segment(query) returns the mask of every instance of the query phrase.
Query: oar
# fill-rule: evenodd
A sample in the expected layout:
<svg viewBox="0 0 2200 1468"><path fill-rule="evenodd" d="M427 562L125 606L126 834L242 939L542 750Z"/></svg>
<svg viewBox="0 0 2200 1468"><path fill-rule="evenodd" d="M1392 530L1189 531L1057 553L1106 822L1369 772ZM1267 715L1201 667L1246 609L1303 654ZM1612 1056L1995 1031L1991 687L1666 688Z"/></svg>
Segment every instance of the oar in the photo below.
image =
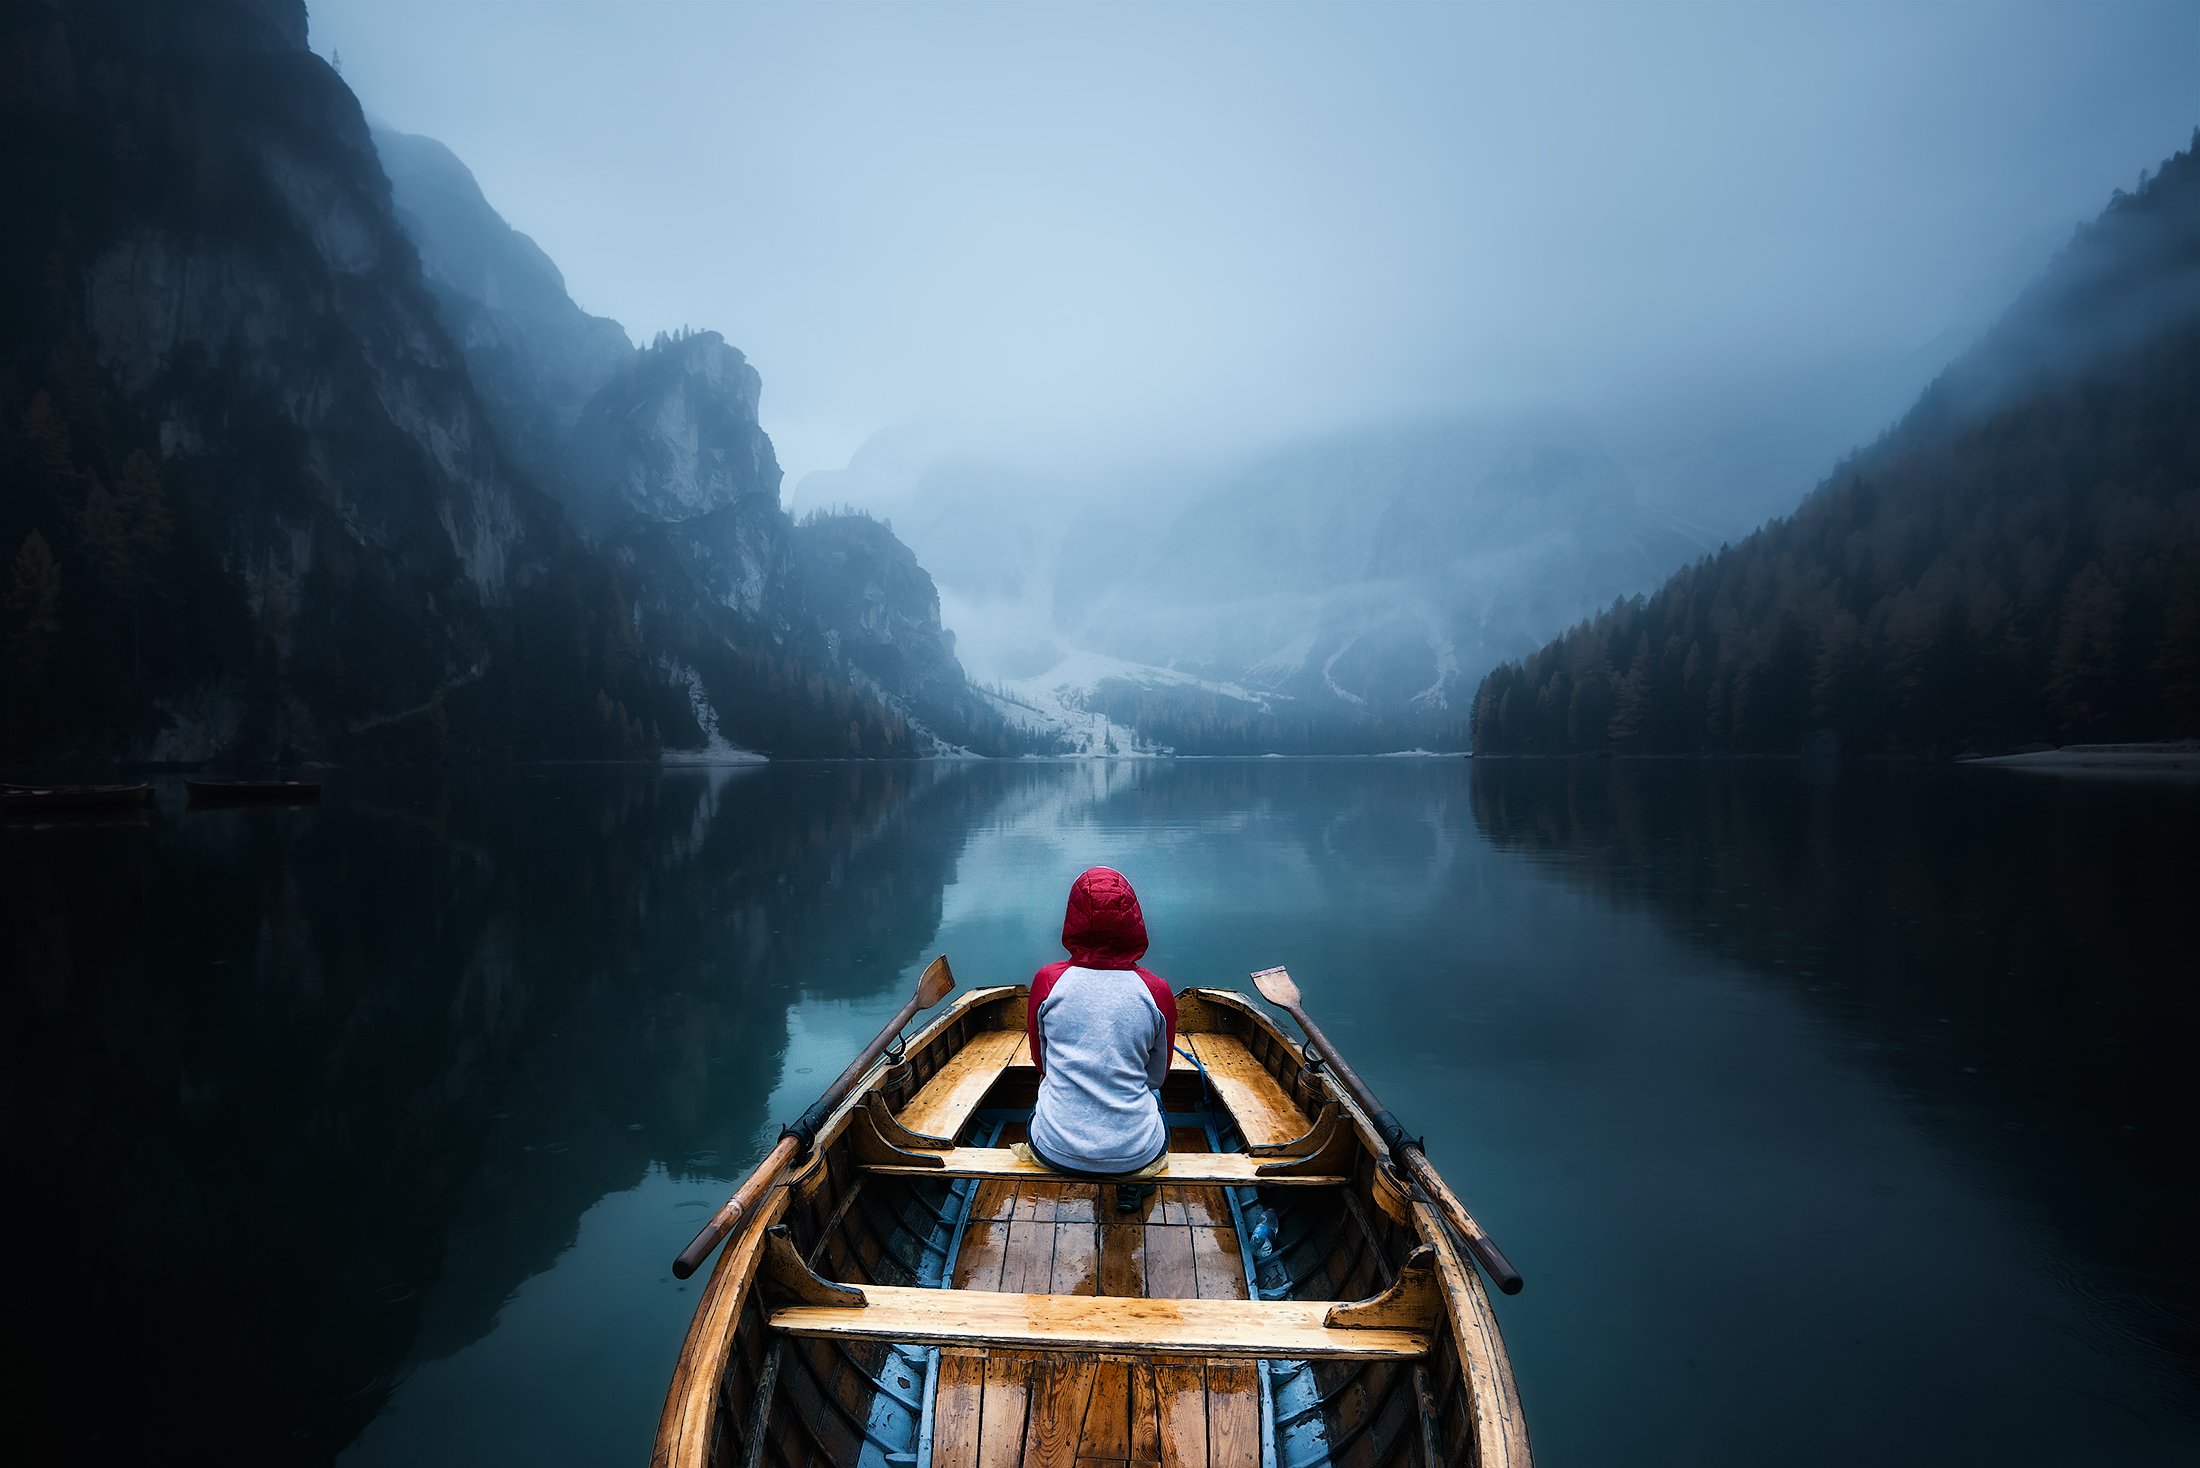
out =
<svg viewBox="0 0 2200 1468"><path fill-rule="evenodd" d="M1388 1147L1394 1162L1424 1188L1498 1288L1507 1295L1518 1294L1525 1282L1429 1162L1419 1144L1392 1113L1388 1111L1301 1007L1299 990L1284 968L1276 967L1252 974L1253 982L1262 996L1288 1012L1319 1051L1322 1060L1337 1076L1369 1116Z"/></svg>
<svg viewBox="0 0 2200 1468"><path fill-rule="evenodd" d="M689 1278L774 1183L787 1165L808 1150L817 1129L915 1014L934 1005L952 989L955 981L945 955L940 955L926 967L912 996L820 1097L791 1125L783 1128L780 1141L675 1260L672 1267L676 1278Z"/></svg>

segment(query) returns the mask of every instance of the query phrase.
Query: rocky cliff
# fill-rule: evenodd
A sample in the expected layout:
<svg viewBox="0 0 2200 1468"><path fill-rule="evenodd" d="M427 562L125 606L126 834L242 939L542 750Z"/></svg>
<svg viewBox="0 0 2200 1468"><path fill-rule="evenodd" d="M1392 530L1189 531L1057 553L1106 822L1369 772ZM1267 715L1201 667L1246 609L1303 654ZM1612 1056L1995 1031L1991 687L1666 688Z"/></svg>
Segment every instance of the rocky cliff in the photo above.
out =
<svg viewBox="0 0 2200 1468"><path fill-rule="evenodd" d="M544 254L491 208L462 166L439 143L383 130L376 135L388 161L401 220L413 234L445 320L508 440L527 439L544 465L540 479L633 591L638 635L656 663L688 683L706 736L759 747L897 754L958 747L1005 753L1045 743L1014 731L969 687L941 622L933 581L887 527L870 520L834 520L798 527L781 506L781 467L760 418L763 379L742 353L708 330L661 334L644 349L611 351L610 323L581 312ZM807 711L784 707L814 686L820 691Z"/></svg>
<svg viewBox="0 0 2200 1468"><path fill-rule="evenodd" d="M5 738L23 753L173 757L328 748L480 679L522 593L558 563L564 536L556 512L506 462L424 288L354 97L306 46L302 4L133 5L85 1L4 8L6 191L18 210L0 254L0 407L12 441L10 491L0 509L13 659Z"/></svg>
<svg viewBox="0 0 2200 1468"><path fill-rule="evenodd" d="M419 247L424 276L445 326L466 357L477 391L508 448L542 487L565 498L572 487L562 448L588 400L632 359L634 347L619 322L586 313L570 298L561 271L532 239L509 226L488 203L470 170L440 142L376 125L372 134L404 231Z"/></svg>
<svg viewBox="0 0 2200 1468"><path fill-rule="evenodd" d="M403 188L395 195L356 98L310 50L299 0L5 0L0 5L0 182L16 212L0 243L0 416L7 487L0 500L5 700L0 703L0 756L37 765L149 758L632 756L719 739L780 752L889 754L935 747L897 691L839 655L832 630L808 623L753 371L716 338L694 337L636 354L616 325L578 310L546 256L494 215L457 161L425 141L384 138ZM949 743L985 745L987 729L942 729Z"/></svg>

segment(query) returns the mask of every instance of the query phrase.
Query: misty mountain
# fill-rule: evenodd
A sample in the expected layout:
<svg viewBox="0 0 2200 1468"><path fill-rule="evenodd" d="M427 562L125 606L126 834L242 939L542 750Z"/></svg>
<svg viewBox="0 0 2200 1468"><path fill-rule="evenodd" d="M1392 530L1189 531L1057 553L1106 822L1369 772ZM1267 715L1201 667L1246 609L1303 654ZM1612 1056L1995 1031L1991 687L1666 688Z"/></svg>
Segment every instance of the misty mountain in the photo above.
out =
<svg viewBox="0 0 2200 1468"><path fill-rule="evenodd" d="M1476 697L1473 735L1478 752L1698 751L1913 753L2003 750L2041 741L2186 737L2200 731L2200 348L2200 132L2192 149L2175 156L2135 194L2118 193L1970 352L1961 357L1881 440L1844 463L1794 514L1489 676Z"/></svg>
<svg viewBox="0 0 2200 1468"><path fill-rule="evenodd" d="M1060 579L1056 595L1057 618L1078 645L1295 701L1301 709L1363 710L1390 717L1454 708L1483 668L1687 558L1695 543L1640 509L1628 480L1584 421L1547 413L1484 421L1467 417L1366 430L1279 453L1212 486L1169 521L1120 537L1121 576ZM1096 517L1079 544L1100 545L1110 528Z"/></svg>
<svg viewBox="0 0 2200 1468"><path fill-rule="evenodd" d="M1974 342L1989 319L1971 321L1959 315L1908 349L1801 365L1768 367L1715 385L1690 379L1652 387L1637 402L1609 408L1599 421L1602 437L1634 483L1643 506L1688 528L1709 546L1740 538L1790 509L1824 478L1825 469L1900 416L1928 385Z"/></svg>
<svg viewBox="0 0 2200 1468"><path fill-rule="evenodd" d="M698 337L636 353L614 324L580 313L542 252L497 220L450 155L411 139L396 197L355 97L307 47L302 4L15 3L0 6L7 195L17 210L0 253L0 420L7 476L0 527L8 680L0 747L20 758L637 756L671 748L886 754L989 741L1002 729L964 684L926 588L865 531L802 535L777 507L778 470L755 418L755 376L724 343ZM827 626L809 609L857 605L862 615Z"/></svg>
<svg viewBox="0 0 2200 1468"><path fill-rule="evenodd" d="M1303 442L1238 465L1122 473L1118 480L1068 484L945 447L916 432L880 436L843 471L810 475L800 490L804 503L850 502L887 516L936 574L972 664L1028 715L1052 717L1076 734L1085 716L1102 716L1096 737L1202 752L1361 750L1456 742L1468 694L1483 670L1615 598L1652 583L1704 547L1701 537L1639 504L1629 477L1579 416L1543 412L1385 424Z"/></svg>
<svg viewBox="0 0 2200 1468"><path fill-rule="evenodd" d="M616 324L587 314L571 300L552 261L493 210L462 163L435 141L378 129L401 221L414 237L446 327L460 344L503 440L544 468L539 480L633 592L640 645L691 689L702 727L712 740L822 753L925 752L942 744L996 753L1031 747L965 681L929 578L886 527L837 515L797 524L780 505L781 467L760 419L762 376L714 331L668 333L636 351ZM831 685L832 723L805 737L781 706L802 701L814 673Z"/></svg>
<svg viewBox="0 0 2200 1468"><path fill-rule="evenodd" d="M470 170L440 142L374 125L372 135L404 232L419 245L423 274L448 332L467 358L477 390L501 428L505 444L539 484L555 492L567 483L567 467L560 451L587 401L633 358L634 347L620 323L588 314L572 301L557 265L529 237L513 229L489 206Z"/></svg>
<svg viewBox="0 0 2200 1468"><path fill-rule="evenodd" d="M3 739L19 754L196 758L213 753L530 746L527 729L557 727L565 749L621 753L661 719L685 717L683 699L613 640L588 635L629 615L611 578L584 558L557 511L510 463L435 312L353 95L306 46L302 5L13 4L0 12L7 195L17 211L0 249L0 422L8 433L9 490L0 504L11 669ZM515 642L524 628L590 639L551 669Z"/></svg>

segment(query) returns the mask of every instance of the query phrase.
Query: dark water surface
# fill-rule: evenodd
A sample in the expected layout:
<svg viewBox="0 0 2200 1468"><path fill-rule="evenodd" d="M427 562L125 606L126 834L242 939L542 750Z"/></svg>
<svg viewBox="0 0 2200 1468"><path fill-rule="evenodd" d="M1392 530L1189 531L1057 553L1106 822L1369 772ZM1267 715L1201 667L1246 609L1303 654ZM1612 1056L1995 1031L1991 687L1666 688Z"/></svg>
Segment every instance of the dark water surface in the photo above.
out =
<svg viewBox="0 0 2200 1468"><path fill-rule="evenodd" d="M79 1455L377 1464L642 1462L698 1284L674 1283L667 1262L712 1206L944 949L965 984L1020 981L1050 956L1067 880L1088 863L1119 865L1141 888L1165 976L1243 988L1248 970L1286 962L1338 1043L1413 1128L1530 1280L1500 1307L1541 1465L2200 1463L2200 1081L2200 788L1953 770L1815 775L1785 766L1273 761L332 774L320 808L182 814L172 796L149 825L0 828L11 1250L9 1436L71 1444Z"/></svg>

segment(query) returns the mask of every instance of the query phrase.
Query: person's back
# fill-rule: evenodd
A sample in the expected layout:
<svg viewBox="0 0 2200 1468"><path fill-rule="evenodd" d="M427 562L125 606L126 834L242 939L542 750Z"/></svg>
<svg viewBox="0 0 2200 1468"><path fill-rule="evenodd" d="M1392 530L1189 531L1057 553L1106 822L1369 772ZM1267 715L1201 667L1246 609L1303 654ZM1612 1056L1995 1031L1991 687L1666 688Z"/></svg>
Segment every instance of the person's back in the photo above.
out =
<svg viewBox="0 0 2200 1468"><path fill-rule="evenodd" d="M1110 868L1093 868L1081 874L1071 889L1061 937L1070 959L1043 967L1034 977L1028 1015L1031 1055L1041 1074L1039 1096L1029 1133L1029 1147L1040 1162L1059 1171L1098 1176L1127 1176L1149 1169L1165 1153L1167 1137L1157 1094L1169 1068L1175 1033L1175 1001L1166 982L1136 965L1148 946L1142 912L1129 882Z"/></svg>

